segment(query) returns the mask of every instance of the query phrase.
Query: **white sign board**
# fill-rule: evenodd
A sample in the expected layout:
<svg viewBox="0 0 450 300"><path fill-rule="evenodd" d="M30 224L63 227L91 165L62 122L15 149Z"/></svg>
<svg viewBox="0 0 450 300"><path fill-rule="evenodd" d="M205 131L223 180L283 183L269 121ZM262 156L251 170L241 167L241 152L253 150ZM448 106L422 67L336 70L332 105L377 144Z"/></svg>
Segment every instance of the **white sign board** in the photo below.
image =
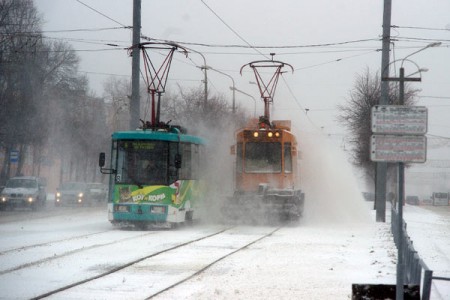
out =
<svg viewBox="0 0 450 300"><path fill-rule="evenodd" d="M426 161L426 137L419 135L372 135L371 140L371 147L370 152L372 161L381 162L403 162L422 163Z"/></svg>
<svg viewBox="0 0 450 300"><path fill-rule="evenodd" d="M372 115L371 119L372 133L389 134L421 135L427 133L427 118L428 112L426 107L422 106L413 106L391 105L377 105L372 107Z"/></svg>

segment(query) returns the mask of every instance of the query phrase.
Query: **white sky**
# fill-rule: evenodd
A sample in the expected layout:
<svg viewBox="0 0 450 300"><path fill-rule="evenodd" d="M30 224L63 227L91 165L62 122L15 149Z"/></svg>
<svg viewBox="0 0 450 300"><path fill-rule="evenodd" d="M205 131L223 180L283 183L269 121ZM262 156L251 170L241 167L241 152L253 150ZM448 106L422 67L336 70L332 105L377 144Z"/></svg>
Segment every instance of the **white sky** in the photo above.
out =
<svg viewBox="0 0 450 300"><path fill-rule="evenodd" d="M324 47L261 49L266 57L251 49L190 46L182 44L204 54L208 65L232 76L236 83L236 88L254 96L258 101L257 114L262 114L262 105L257 87L248 83L255 80L252 73L239 74L240 67L254 60L268 59L270 51L276 53L275 59L291 64L296 71L292 74L288 73L280 80L274 100L273 118L282 118L288 112L305 119L304 108L310 109L308 116L313 125L329 134L343 133L343 129L336 127L336 105L344 102L353 86L355 77L369 68L373 72L379 71L381 64L381 43L379 39L382 33L383 1L363 0L320 0L314 1L292 0L269 1L159 0L152 1L142 0L142 34L149 37L183 42L216 45L296 46L336 43L363 40L369 41ZM450 125L446 116L450 110L450 49L450 4L449 0L407 1L394 0L392 7L392 24L401 27L390 31L395 39L395 59L400 59L434 41L442 41L440 48L430 48L411 57L419 67L429 69L428 73L422 73L423 81L414 85L422 90L420 104L429 106L429 133L446 137ZM45 33L49 37L68 38L76 50L97 50L77 52L81 59L80 71L88 72L93 90L102 95L102 82L111 74L131 76L131 60L123 49L131 45L131 30L121 30ZM45 20L44 31L60 30L106 28L132 25L132 0L34 0ZM187 58L177 52L170 72L168 89L177 88L176 84L186 87L202 87L203 74L197 66L203 65L203 59L197 54L193 53ZM231 103L230 78L216 72L208 71L210 93L226 95ZM235 102L253 112L253 101L250 97L237 93ZM162 58L161 54L153 53L155 62ZM411 73L415 71L409 65L405 71ZM114 43L121 47L110 47L106 43ZM443 97L448 99L429 98L424 96ZM413 29L404 27L416 27L428 29ZM78 43L72 39L83 39Z"/></svg>

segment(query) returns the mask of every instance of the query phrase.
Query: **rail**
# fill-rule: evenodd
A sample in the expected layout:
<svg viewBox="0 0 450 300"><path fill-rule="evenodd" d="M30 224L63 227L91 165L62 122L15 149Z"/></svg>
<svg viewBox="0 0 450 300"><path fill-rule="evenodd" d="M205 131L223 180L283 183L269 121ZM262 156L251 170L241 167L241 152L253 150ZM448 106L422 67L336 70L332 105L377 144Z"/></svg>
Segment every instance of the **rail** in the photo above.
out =
<svg viewBox="0 0 450 300"><path fill-rule="evenodd" d="M391 231L393 235L395 244L398 245L399 239L401 238L403 242L402 245L402 251L404 259L404 280L405 284L410 284L421 285L422 289L422 293L421 300L430 300L432 280L439 280L450 281L450 278L433 276L433 270L430 270L423 260L419 256L418 252L414 249L412 240L408 235L406 230L407 226L406 222L402 220L403 231L403 237L398 236L398 213L395 209L395 205L392 205L391 212ZM422 279L422 273L423 275L423 282Z"/></svg>

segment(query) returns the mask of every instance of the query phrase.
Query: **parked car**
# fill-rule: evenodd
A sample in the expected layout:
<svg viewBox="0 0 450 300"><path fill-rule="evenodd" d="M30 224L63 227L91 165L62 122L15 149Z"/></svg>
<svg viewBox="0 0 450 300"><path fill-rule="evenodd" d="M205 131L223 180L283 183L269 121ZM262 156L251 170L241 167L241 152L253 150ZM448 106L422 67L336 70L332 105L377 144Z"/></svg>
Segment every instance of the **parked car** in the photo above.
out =
<svg viewBox="0 0 450 300"><path fill-rule="evenodd" d="M61 184L57 191L55 195L55 206L75 206L73 205L79 206L90 205L90 198L88 184L83 182L66 182Z"/></svg>
<svg viewBox="0 0 450 300"><path fill-rule="evenodd" d="M47 196L45 182L41 178L33 176L17 176L9 179L0 194L0 208L3 209L5 208L28 207L34 210L44 206L46 202Z"/></svg>
<svg viewBox="0 0 450 300"><path fill-rule="evenodd" d="M374 201L375 199L375 194L373 193L367 192L363 192L362 194L364 199L367 201Z"/></svg>
<svg viewBox="0 0 450 300"><path fill-rule="evenodd" d="M417 196L406 196L406 199L405 200L407 204L414 205L418 205L420 204L419 197Z"/></svg>
<svg viewBox="0 0 450 300"><path fill-rule="evenodd" d="M97 204L99 203L106 202L107 198L107 187L105 184L101 183L88 183L89 190L89 194L92 202Z"/></svg>

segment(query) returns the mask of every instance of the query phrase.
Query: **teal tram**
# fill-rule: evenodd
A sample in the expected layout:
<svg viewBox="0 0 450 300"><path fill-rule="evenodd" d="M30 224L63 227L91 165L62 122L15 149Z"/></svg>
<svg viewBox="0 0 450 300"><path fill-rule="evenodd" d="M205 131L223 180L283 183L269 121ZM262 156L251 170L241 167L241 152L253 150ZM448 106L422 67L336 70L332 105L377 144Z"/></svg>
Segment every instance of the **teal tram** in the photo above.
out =
<svg viewBox="0 0 450 300"><path fill-rule="evenodd" d="M151 127L130 131L113 132L110 156L110 168L105 168L106 153L100 153L99 164L102 173L109 174L108 216L110 223L132 225L141 228L153 223L166 224L172 227L185 222L190 222L199 218L198 209L201 203L205 188L204 182L201 178L203 168L205 143L202 138L187 134L184 129L178 126Z"/></svg>

